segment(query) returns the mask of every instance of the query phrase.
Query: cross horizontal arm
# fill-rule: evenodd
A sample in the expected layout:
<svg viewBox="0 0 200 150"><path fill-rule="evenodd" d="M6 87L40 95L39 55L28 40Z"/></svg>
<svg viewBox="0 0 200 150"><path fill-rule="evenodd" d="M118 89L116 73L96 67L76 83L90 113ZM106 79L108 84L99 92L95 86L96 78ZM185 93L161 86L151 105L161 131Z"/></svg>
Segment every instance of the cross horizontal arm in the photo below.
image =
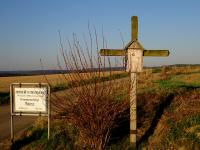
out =
<svg viewBox="0 0 200 150"><path fill-rule="evenodd" d="M126 55L126 51L122 49L101 49L100 51L100 55L103 56L125 56Z"/></svg>
<svg viewBox="0 0 200 150"><path fill-rule="evenodd" d="M152 56L157 57L155 56L161 57L165 57L169 56L170 53L169 50L144 50L143 52L143 56Z"/></svg>
<svg viewBox="0 0 200 150"><path fill-rule="evenodd" d="M100 55L103 56L125 56L127 51L122 49L101 49L100 51ZM170 53L169 50L144 50L143 52L143 56L156 56L154 57L158 56L163 57L169 56Z"/></svg>

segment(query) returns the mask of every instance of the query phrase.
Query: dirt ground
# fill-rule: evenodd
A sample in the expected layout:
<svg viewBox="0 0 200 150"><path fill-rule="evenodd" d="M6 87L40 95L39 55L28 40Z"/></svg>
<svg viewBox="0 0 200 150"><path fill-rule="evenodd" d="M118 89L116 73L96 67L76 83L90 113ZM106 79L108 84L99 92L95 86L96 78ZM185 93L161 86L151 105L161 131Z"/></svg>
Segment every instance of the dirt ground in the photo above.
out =
<svg viewBox="0 0 200 150"><path fill-rule="evenodd" d="M10 130L11 125L10 122L10 105L2 105L4 106L0 106L0 148L1 150L1 146L6 143L3 142L8 141L10 140L11 131L10 133ZM37 118L38 117L26 116L15 116L14 119L14 135L18 135L17 134L24 129L29 127Z"/></svg>

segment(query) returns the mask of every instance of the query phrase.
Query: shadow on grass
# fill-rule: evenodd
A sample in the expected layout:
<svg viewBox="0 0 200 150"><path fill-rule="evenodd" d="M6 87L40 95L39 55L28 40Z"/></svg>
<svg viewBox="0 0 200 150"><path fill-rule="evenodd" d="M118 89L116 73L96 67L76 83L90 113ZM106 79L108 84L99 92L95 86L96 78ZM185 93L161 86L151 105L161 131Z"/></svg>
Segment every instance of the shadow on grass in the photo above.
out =
<svg viewBox="0 0 200 150"><path fill-rule="evenodd" d="M42 135L44 131L45 130L39 130L39 129L35 131L34 130L33 134L29 135L31 136L25 137L23 138L14 142L11 147L11 150L18 150L26 145L27 145L35 140L40 139L40 138Z"/></svg>
<svg viewBox="0 0 200 150"><path fill-rule="evenodd" d="M179 87L185 88L187 90L194 90L200 88L200 85L196 85L188 84L184 84L186 85L182 85Z"/></svg>
<svg viewBox="0 0 200 150"><path fill-rule="evenodd" d="M143 136L140 139L137 143L138 146L143 143L147 142L148 138L153 134L155 129L157 126L160 119L163 114L165 109L169 106L174 98L174 94L169 94L164 101L162 101L159 105L157 111L156 109L156 113L152 121L150 126Z"/></svg>
<svg viewBox="0 0 200 150"><path fill-rule="evenodd" d="M108 145L111 145L117 143L122 143L120 142L124 139L122 138L129 136L130 132L130 111L128 108L123 114L123 115L115 120L117 127L112 130L112 133ZM153 134L155 129L157 126L160 119L163 114L165 109L169 106L174 98L174 94L168 94L156 107L156 113L151 122L151 124L147 131L144 134L139 140L137 143L137 147L138 147L143 143L147 141L149 137ZM147 97L149 98L156 98L157 94L154 93L149 97L146 94L146 97L142 97L138 95L138 100L140 100L140 105L136 107L138 107L138 111L140 111L141 112L137 112L143 115L153 115L149 112L148 114L145 110L142 110L144 105L146 105L145 103L147 99L143 100L142 99ZM140 118L138 115L139 118L138 119L137 126L139 127L143 126L142 123L144 120L145 122L144 118ZM153 110L153 108L155 107L151 106ZM147 113L144 113L145 112Z"/></svg>
<svg viewBox="0 0 200 150"><path fill-rule="evenodd" d="M124 110L123 114L120 115L122 116L117 117L117 119L115 121L116 127L111 131L111 135L110 140L108 145L120 142L122 139L130 133L130 111L129 109L125 111Z"/></svg>

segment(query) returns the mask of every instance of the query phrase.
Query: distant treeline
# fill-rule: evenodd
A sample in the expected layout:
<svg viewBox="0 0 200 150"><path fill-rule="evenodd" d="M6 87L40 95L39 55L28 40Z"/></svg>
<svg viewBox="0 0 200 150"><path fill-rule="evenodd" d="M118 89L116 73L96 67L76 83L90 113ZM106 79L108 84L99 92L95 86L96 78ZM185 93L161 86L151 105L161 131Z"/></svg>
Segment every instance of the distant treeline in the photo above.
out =
<svg viewBox="0 0 200 150"><path fill-rule="evenodd" d="M87 72L92 72L100 70L97 68L91 68L93 69L89 69L73 70L27 70L21 71L23 70L15 71L0 71L0 77L4 77L17 76L26 76L41 75L58 74L63 73L67 73L84 72L82 73ZM101 68L101 71L111 71L109 70L116 71L121 71L126 69L123 67L114 67L110 68L108 67L106 68ZM175 64L173 65L166 65L164 66L172 67L176 66L176 67L193 66L200 66L200 64ZM163 66L156 66L154 67L143 67L146 68L160 68Z"/></svg>

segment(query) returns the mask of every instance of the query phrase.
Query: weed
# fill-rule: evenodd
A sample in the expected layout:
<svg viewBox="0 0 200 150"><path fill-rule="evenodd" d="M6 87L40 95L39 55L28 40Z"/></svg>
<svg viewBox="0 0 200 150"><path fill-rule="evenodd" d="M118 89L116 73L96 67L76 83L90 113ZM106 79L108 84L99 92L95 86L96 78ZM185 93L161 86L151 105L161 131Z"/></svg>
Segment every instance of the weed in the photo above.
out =
<svg viewBox="0 0 200 150"><path fill-rule="evenodd" d="M66 124L62 121L54 121L51 126L51 136L49 140L47 138L47 127L45 126L35 125L31 127L24 133L23 138L20 139L16 141L15 142L12 146L11 149L19 149L23 147L23 149L33 149L31 150L38 149L61 149L67 149L71 150L76 149L79 147L75 147L75 139L74 141L71 137L75 136L74 132L69 138L69 135L72 130L63 130L65 129L64 125Z"/></svg>
<svg viewBox="0 0 200 150"><path fill-rule="evenodd" d="M106 147L106 150L129 150L130 148L130 140L129 136L126 136L118 142L116 143L114 143Z"/></svg>
<svg viewBox="0 0 200 150"><path fill-rule="evenodd" d="M168 134L167 135L166 140L168 144L172 144L179 143L185 139L187 139L187 142L182 144L184 145L189 142L189 143L193 143L195 142L198 146L200 149L200 136L199 138L197 134L198 132L198 128L193 130L190 129L195 128L195 126L200 125L200 115L197 114L197 115L192 116L180 121L179 123L175 123L169 120L168 119L168 124L169 122L171 128Z"/></svg>
<svg viewBox="0 0 200 150"><path fill-rule="evenodd" d="M7 92L0 92L0 106L1 104L5 104L9 103L10 97L9 93Z"/></svg>
<svg viewBox="0 0 200 150"><path fill-rule="evenodd" d="M152 73L160 73L162 71L161 67L156 67L158 68L153 68L152 71Z"/></svg>
<svg viewBox="0 0 200 150"><path fill-rule="evenodd" d="M61 83L59 84L58 84L51 86L51 90L55 92L55 91L59 91L64 90L69 88L69 84L67 83Z"/></svg>
<svg viewBox="0 0 200 150"><path fill-rule="evenodd" d="M30 143L35 140L39 139L42 135L44 131L45 130L39 129L34 129L36 130L32 130L32 134L27 136L25 136L19 140L16 141L12 144L11 149L15 150L19 149L24 146Z"/></svg>
<svg viewBox="0 0 200 150"><path fill-rule="evenodd" d="M161 89L169 90L173 91L171 90L182 89L180 88L185 89L186 89L188 90L200 88L200 84L196 84L188 83L182 81L178 81L171 78L167 80L160 80L156 81L159 85Z"/></svg>

